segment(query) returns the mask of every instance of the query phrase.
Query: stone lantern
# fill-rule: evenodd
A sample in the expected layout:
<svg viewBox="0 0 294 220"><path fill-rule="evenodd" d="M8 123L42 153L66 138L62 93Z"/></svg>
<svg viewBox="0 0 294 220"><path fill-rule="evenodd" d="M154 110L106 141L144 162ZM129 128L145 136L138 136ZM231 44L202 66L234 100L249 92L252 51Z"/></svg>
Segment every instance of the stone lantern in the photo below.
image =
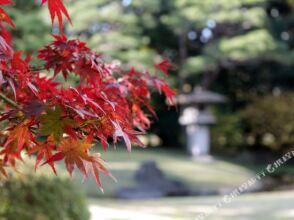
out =
<svg viewBox="0 0 294 220"><path fill-rule="evenodd" d="M209 155L210 147L210 133L209 126L215 123L216 121L215 117L208 111L208 106L214 104L218 104L226 102L227 98L225 96L206 90L205 90L200 87L196 87L192 93L186 94L182 94L176 97L176 103L182 107L181 116L180 114L179 123L185 128L187 149L190 155L194 157L207 156Z"/></svg>

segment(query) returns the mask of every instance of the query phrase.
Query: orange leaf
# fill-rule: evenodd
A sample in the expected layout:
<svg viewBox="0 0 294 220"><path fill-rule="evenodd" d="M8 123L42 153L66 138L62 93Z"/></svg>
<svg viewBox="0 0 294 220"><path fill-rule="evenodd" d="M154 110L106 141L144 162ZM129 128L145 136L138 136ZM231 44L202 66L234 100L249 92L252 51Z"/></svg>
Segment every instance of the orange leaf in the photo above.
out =
<svg viewBox="0 0 294 220"><path fill-rule="evenodd" d="M29 129L28 124L29 123L25 122L21 124L19 124L17 125L10 130L9 129L8 137L4 145L4 148L8 147L10 144L14 144L15 148L16 146L17 151L21 151L24 148L25 144L30 144L31 142L31 133Z"/></svg>
<svg viewBox="0 0 294 220"><path fill-rule="evenodd" d="M92 146L92 144L86 141L70 138L63 139L60 143L58 150L59 152L54 155L48 160L45 162L48 163L53 162L59 160L64 159L68 172L72 175L73 170L76 165L84 175L87 176L87 173L83 161L91 161L91 157L88 155L88 151Z"/></svg>
<svg viewBox="0 0 294 220"><path fill-rule="evenodd" d="M34 146L34 143L30 140L32 140L32 136L30 132L28 122L23 123L15 126L7 131L7 134L4 135L7 136L7 137L3 145L3 149L0 153L2 155L4 155L4 161L5 163L9 163L11 166L15 167L16 163L16 159L17 159L22 161L21 152L26 146L26 148Z"/></svg>

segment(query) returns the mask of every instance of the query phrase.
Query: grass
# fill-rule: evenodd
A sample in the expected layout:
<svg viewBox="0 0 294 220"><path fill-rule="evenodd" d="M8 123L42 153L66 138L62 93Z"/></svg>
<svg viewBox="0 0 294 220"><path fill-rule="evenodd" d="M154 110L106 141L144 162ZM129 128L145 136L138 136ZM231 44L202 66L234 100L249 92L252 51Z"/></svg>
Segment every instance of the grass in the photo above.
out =
<svg viewBox="0 0 294 220"><path fill-rule="evenodd" d="M135 185L134 174L143 160L155 160L164 173L170 177L179 179L185 182L190 186L192 190L205 189L231 189L240 185L249 179L266 166L261 164L257 166L253 164L240 164L233 159L229 160L216 160L210 163L199 162L188 158L183 152L179 151L158 149L159 148L141 149L135 148L132 153L128 153L125 149L120 148L116 150L111 150L101 156L107 161L112 174L118 179L117 183L113 182L110 178L102 176L104 195L96 186L94 180L90 178L81 183L82 176L76 172L74 179L80 187L85 189L90 197L89 202L89 206L92 216L92 220L134 220L141 219L164 220L199 220L196 218L200 213L213 213L204 219L209 220L290 220L294 219L294 191L249 194L240 196L228 204L222 203L222 207L213 212L214 207L224 198L221 196L191 197L182 197L166 198L150 200L120 200L114 198L116 190L121 187ZM293 173L293 166L288 164L276 172L288 172ZM59 168L64 169L62 165Z"/></svg>
<svg viewBox="0 0 294 220"><path fill-rule="evenodd" d="M101 156L107 161L112 174L118 179L117 184L109 178L104 176L102 177L104 192L104 194L97 188L93 179L89 178L83 184L89 196L94 197L113 197L117 189L121 187L135 185L134 174L139 167L141 162L145 160L152 160L156 161L159 167L163 170L165 174L172 178L180 179L189 185L192 190L206 189L207 190L226 189L236 187L248 179L254 174L251 170L239 165L225 161L217 160L211 163L198 162L189 158L183 153L179 151L156 149L134 149L130 154L124 149L111 150ZM78 174L74 178L80 185L82 177Z"/></svg>
<svg viewBox="0 0 294 220"><path fill-rule="evenodd" d="M77 185L86 191L88 196L102 198L114 198L117 190L122 187L127 187L137 185L134 179L134 175L142 162L148 160L154 160L167 176L171 178L178 179L186 183L194 191L218 191L220 190L226 192L240 185L256 174L267 166L267 164L260 164L256 165L248 163L241 163L233 158L227 159L218 159L210 163L199 162L191 159L182 151L171 150L158 148L150 148L144 149L138 148L134 148L132 152L128 153L124 147L120 147L116 150L110 150L106 152L102 152L102 156L107 163L111 172L119 182L115 182L109 177L102 175L102 180L104 192L103 194L96 185L94 180L91 176L84 181L82 176L78 171L74 172L74 176L73 178ZM278 169L274 174L285 173L294 174L293 165L287 164ZM65 173L65 168L63 162L59 163L59 175ZM41 170L47 168L44 173L48 173L48 167L45 166L37 172L42 172Z"/></svg>
<svg viewBox="0 0 294 220"><path fill-rule="evenodd" d="M92 216L92 220L133 220L138 219L169 220L199 220L196 218L201 213L212 213L207 216L206 220L289 220L294 220L294 191L285 191L287 192L265 193L260 193L244 195L237 198L230 203L224 204L217 210L213 211L215 206L224 198L222 197L197 197L175 198L168 198L152 200L132 201L107 199L99 200L89 200L90 209Z"/></svg>
<svg viewBox="0 0 294 220"><path fill-rule="evenodd" d="M216 205L223 200L223 196L189 197L180 197L145 200L122 200L111 198L119 187L128 186L135 184L133 177L134 173L139 167L141 162L145 160L155 160L163 171L170 177L180 179L188 184L191 188L196 190L200 188L207 189L212 189L233 188L239 186L253 176L257 172L266 167L260 164L258 166L238 164L233 160L217 160L211 163L204 163L189 159L184 153L171 150L170 151L159 149L146 149L144 150L136 149L130 154L124 150L120 150L107 152L103 156L109 163L111 170L118 180L117 184L106 178L103 178L105 193L101 194L96 188L92 180L86 180L85 185L89 194L96 197L89 200L89 206L92 216L92 220L134 220L141 219L164 220L198 220L197 216L202 213L213 213L204 219L209 220L290 220L294 219L294 191L290 191L270 193L260 193L243 195L235 199L229 204L222 203L221 208L213 212ZM289 170L293 168L290 166L286 166L281 169Z"/></svg>

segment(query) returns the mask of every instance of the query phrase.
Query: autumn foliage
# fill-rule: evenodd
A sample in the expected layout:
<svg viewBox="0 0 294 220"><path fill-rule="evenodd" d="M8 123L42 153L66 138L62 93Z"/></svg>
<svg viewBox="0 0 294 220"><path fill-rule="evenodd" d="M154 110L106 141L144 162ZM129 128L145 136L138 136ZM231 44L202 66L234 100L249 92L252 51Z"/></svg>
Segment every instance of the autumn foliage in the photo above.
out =
<svg viewBox="0 0 294 220"><path fill-rule="evenodd" d="M63 29L64 18L70 22L70 17L64 5L62 0L42 0L41 5L47 4L53 24L57 20L61 34L53 36L54 40L51 44L45 46L38 51L37 59L43 61L44 66L37 68L31 65L31 58L28 54L24 57L21 51L15 51L13 47L13 41L6 25L16 28L12 20L3 8L10 7L14 4L11 0L0 0L0 29L1 33L0 40L0 81L1 87L0 98L3 102L0 121L6 125L0 134L0 176L7 176L7 168L15 168L18 160L22 161L22 154L34 155L36 159L35 167L37 168L42 165L49 165L56 174L55 162L63 159L70 175L76 167L87 177L91 172L98 186L101 186L99 175L101 173L111 176L98 152L91 152L95 143L100 144L105 151L110 143L116 143L120 140L124 141L130 152L132 144L143 145L138 138L138 134L145 132L150 126L149 114L155 114L150 102L151 88L164 93L169 103L172 103L172 98L175 94L165 81L158 76L157 71L166 73L171 66L167 60L154 65L155 69L153 74L147 71L139 72L133 68L129 71L124 71L118 66L103 61L101 55L91 50L85 43L75 39L68 39L65 35ZM74 74L79 77L78 85L66 86L55 79L60 73L66 80L69 74Z"/></svg>

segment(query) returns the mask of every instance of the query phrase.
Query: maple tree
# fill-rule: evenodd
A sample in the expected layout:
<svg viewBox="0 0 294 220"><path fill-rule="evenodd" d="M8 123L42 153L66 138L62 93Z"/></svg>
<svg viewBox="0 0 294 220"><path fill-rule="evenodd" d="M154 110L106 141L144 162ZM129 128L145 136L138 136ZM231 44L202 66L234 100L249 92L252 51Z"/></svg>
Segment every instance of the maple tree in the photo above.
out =
<svg viewBox="0 0 294 220"><path fill-rule="evenodd" d="M63 159L70 175L77 168L87 177L91 171L99 187L101 185L99 174L101 172L111 177L99 153L91 153L94 143L100 143L105 151L110 142L116 143L122 139L130 152L132 143L143 146L137 136L147 130L150 125L149 115L155 114L150 101L152 88L164 93L169 104L173 104L173 97L175 93L163 79L159 77L158 70L168 75L168 69L173 66L166 60L154 65L154 75L147 71L140 72L132 68L129 72L110 62L104 62L101 55L87 47L86 43L75 39L68 39L64 33L63 22L64 16L70 23L71 20L62 0L42 0L41 5L47 4L53 24L57 18L60 35L53 35L54 41L39 50L37 58L43 61L44 66L40 67L31 66L31 56L27 55L23 58L22 52L13 50L13 40L6 25L16 28L13 22L2 6L7 7L15 4L10 0L0 0L0 71L0 98L5 104L2 109L0 121L7 126L0 134L0 176L7 176L7 167L16 168L16 160L21 160L24 153L36 156L35 168L37 169L41 164L48 164L56 174L54 163ZM77 85L66 86L55 79L60 73L66 80L69 74L76 74L79 78ZM53 77L43 71L54 72Z"/></svg>

